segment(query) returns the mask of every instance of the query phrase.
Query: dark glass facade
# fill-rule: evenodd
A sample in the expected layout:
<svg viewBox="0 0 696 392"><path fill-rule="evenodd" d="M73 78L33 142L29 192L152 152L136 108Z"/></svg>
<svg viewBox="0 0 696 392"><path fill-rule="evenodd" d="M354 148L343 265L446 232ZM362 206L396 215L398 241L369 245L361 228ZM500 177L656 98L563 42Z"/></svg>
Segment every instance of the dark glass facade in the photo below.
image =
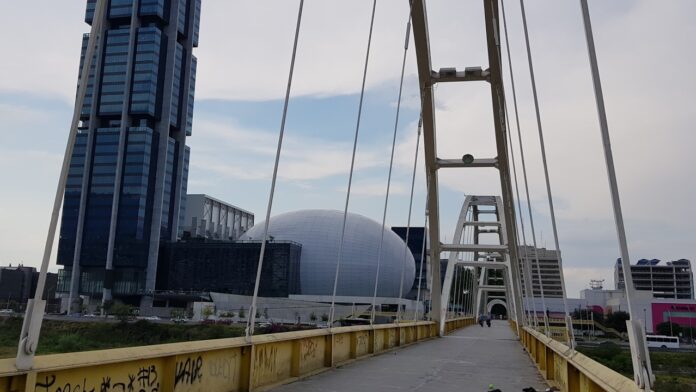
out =
<svg viewBox="0 0 696 392"><path fill-rule="evenodd" d="M85 99L81 108L81 124L73 151L65 194L57 262L65 267L60 276L59 291L70 291L70 276L76 256L79 261L80 294L99 295L104 285L107 256L114 196L118 192L113 259L113 295L139 295L154 290L155 282L147 280L149 268L156 270L160 240L175 241L180 231L178 225L184 210L190 152L186 144L186 135L191 135L196 64L192 51L197 46L200 10L200 0L139 0L136 19L132 20L133 0L109 0L90 71ZM87 0L85 20L90 26L94 20L96 0ZM84 66L89 35L85 34L82 40L80 71ZM116 177L119 154L122 158L118 190ZM121 132L125 132L123 151L119 151ZM129 34L133 23L135 37ZM122 124L124 108L126 124Z"/></svg>
<svg viewBox="0 0 696 392"><path fill-rule="evenodd" d="M416 274L411 291L404 296L409 299L415 299L417 295L418 285L420 280L421 290L427 289L428 280L427 277L427 265L423 264L421 270L423 242L427 240L426 235L426 231L424 227L410 227L409 232L408 247L413 256L415 263L415 268ZM402 240L406 241L406 235L407 227L392 227L392 231L398 235ZM422 272L423 277L419 280L419 273ZM428 250L426 246L426 259Z"/></svg>
<svg viewBox="0 0 696 392"><path fill-rule="evenodd" d="M158 290L167 291L188 291L218 292L242 295L253 295L261 241L235 242L193 240L187 242L161 243L160 258L158 265ZM290 294L300 294L300 268L301 244L289 241L275 241L267 243L260 281L259 295L263 297L286 297Z"/></svg>

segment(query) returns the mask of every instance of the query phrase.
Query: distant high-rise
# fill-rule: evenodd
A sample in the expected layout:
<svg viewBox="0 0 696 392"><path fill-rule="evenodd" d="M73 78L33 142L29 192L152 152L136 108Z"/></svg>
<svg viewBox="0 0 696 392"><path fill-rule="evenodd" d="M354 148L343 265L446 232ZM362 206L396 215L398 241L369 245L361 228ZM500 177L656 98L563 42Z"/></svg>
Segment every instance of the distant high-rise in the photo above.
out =
<svg viewBox="0 0 696 392"><path fill-rule="evenodd" d="M634 286L635 290L651 291L654 298L687 299L694 299L694 290L693 277L690 260L683 259L669 262L665 264L660 264L660 260L656 259L649 260L645 259L641 259L634 265L630 266ZM614 279L617 290L624 290L625 288L621 259L619 258L615 264L614 275Z"/></svg>
<svg viewBox="0 0 696 392"><path fill-rule="evenodd" d="M531 271L531 284L534 297L542 297L541 285L543 288L544 298L563 298L563 289L560 266L558 258L558 251L554 250L548 250L544 248L535 248L532 246L519 246L519 256L528 264ZM523 282L524 277L527 273L526 268L520 268L520 276ZM523 295L527 296L527 289L525 284L521 284Z"/></svg>
<svg viewBox="0 0 696 392"><path fill-rule="evenodd" d="M114 295L128 302L137 303L143 295L154 290L160 240L173 241L180 235L179 225L184 216L188 171L189 149L185 144L186 136L191 136L196 65L192 50L198 43L200 0L104 0L105 7L85 97L81 110L80 125L73 153L65 194L58 250L58 264L63 265L59 280L59 290L75 298L79 294L97 297ZM96 0L88 0L85 22L94 23ZM84 65L89 34L83 37L80 71Z"/></svg>

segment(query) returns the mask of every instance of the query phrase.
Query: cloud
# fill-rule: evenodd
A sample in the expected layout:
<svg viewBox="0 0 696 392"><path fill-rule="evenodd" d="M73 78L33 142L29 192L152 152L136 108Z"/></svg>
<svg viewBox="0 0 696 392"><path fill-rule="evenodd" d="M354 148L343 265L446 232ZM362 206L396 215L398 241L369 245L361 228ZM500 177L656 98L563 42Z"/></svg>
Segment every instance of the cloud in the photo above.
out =
<svg viewBox="0 0 696 392"><path fill-rule="evenodd" d="M272 174L277 145L277 133L260 129L245 129L229 122L224 123L220 119L197 122L199 128L206 131L192 143L193 154L191 164L200 168L233 178L249 180L269 180ZM344 142L301 136L288 132L284 138L278 174L280 179L288 181L307 181L316 180L349 173L352 145ZM385 163L381 150L376 148L370 149L362 148L356 153L355 170L359 171L379 166Z"/></svg>
<svg viewBox="0 0 696 392"><path fill-rule="evenodd" d="M604 279L604 289L614 289L613 274L613 267L597 268L582 267L568 266L564 266L564 275L566 286L566 293L569 298L579 298L579 293L581 290L590 288L589 285L591 279Z"/></svg>
<svg viewBox="0 0 696 392"><path fill-rule="evenodd" d="M645 0L632 2L591 2L591 9L623 210L633 257L695 258L696 221L694 168L696 164L693 104L696 100L696 75L691 71L696 61L696 38L695 3L685 0L664 4ZM187 141L192 147L190 189L214 190L252 210L263 211L277 142L277 130L202 114L200 103L212 99L262 102L281 99L285 93L297 2L262 0L251 2L205 1L203 7L196 99L195 135ZM13 231L29 232L46 220L74 99L81 35L89 29L83 22L84 2L59 2L44 0L37 2L4 2L0 7L3 34L18 39L7 40L5 49L13 60L0 63L0 86L0 143L5 164L0 171L5 191L0 202L4 207L0 221L12 223ZM552 185L557 209L559 232L566 268L574 268L569 285L580 286L590 275L607 274L618 253L581 20L577 4L544 0L526 4ZM336 97L359 93L371 3L332 0L306 3L292 96ZM304 124L300 121L289 126L279 173L281 180L305 191L289 190L279 202L279 210L341 205L335 194L347 178L352 140L339 142L318 132L301 132ZM495 157L489 84L484 83L436 84L437 147L440 158L456 158L468 152L480 158ZM450 0L428 3L433 67L487 66L482 4ZM506 3L530 191L539 237L552 244L545 188L518 4ZM380 92L375 99L394 107L408 7L406 1L379 1L367 83L368 92ZM500 194L496 170L440 170L442 235L450 236L464 194ZM373 197L383 194L390 146L372 141L358 145L355 209L377 219L382 212ZM416 121L401 120L395 158L394 203L402 208L409 190L417 126ZM415 56L410 44L402 108L419 109ZM40 256L42 238L14 248L12 237L4 235L1 257L35 259ZM420 151L416 197L423 197L423 157ZM405 208L389 212L389 222L405 224ZM513 138L520 180L522 171L517 137ZM393 111L375 114L392 122ZM32 15L35 24L27 24L25 16ZM506 76L506 93L512 93ZM59 113L42 110L49 106ZM16 94L27 98L16 102Z"/></svg>
<svg viewBox="0 0 696 392"><path fill-rule="evenodd" d="M365 181L361 181L351 185L351 194L353 195L367 197L379 197L383 199L386 194L386 183L382 182ZM405 184L396 182L392 182L390 186L390 196L397 195L407 195L410 188L407 188ZM346 187L336 189L339 191L345 193Z"/></svg>

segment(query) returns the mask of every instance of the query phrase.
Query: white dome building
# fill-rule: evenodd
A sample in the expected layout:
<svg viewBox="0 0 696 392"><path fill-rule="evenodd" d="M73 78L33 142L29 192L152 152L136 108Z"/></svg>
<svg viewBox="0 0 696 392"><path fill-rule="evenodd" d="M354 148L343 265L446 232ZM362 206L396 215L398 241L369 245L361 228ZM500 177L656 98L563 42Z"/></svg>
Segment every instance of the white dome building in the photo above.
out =
<svg viewBox="0 0 696 392"><path fill-rule="evenodd" d="M293 241L302 244L300 268L300 286L302 295L332 295L343 221L343 212L334 210L300 210L271 217L269 228L269 239ZM338 281L337 296L373 297L380 238L382 234L382 225L368 218L357 214L349 213L346 220L345 237ZM402 295L406 295L412 287L415 275L415 260L402 239L390 229L385 228L380 267L377 297L399 298L402 267L404 274ZM263 240L264 222L260 222L250 229L242 236L242 240Z"/></svg>

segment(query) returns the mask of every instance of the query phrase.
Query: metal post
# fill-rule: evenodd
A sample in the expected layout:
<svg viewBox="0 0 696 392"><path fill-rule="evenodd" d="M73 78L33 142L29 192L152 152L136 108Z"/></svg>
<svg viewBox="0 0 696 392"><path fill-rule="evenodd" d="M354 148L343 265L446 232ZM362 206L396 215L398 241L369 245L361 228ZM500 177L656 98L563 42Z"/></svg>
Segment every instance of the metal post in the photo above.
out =
<svg viewBox="0 0 696 392"><path fill-rule="evenodd" d="M101 21L106 1L96 1L94 19L86 51L72 118L71 126L62 164L46 241L34 298L28 301L19 341L16 359L16 368L23 370L30 369L33 365L34 356L38 343L46 302L42 299L45 286L47 272L53 245L61 207L65 190L70 163L76 138L80 115L89 78L89 73L96 48L98 32L102 28ZM99 37L102 41L104 37Z"/></svg>
<svg viewBox="0 0 696 392"><path fill-rule="evenodd" d="M632 300L634 288L631 272L631 267L616 176L602 89L587 0L580 0L582 10L584 25L597 109L606 165L617 235L621 254L621 261L629 313L632 320L627 323L634 333L629 333L635 381L641 387L648 391L650 390L654 381L650 360L644 333L634 337L636 329L633 325L637 313L634 308L635 305ZM631 341L635 339L640 341Z"/></svg>
<svg viewBox="0 0 696 392"><path fill-rule="evenodd" d="M289 100L292 83L298 41L301 23L304 0L300 0L299 5L290 67L286 91L278 141L271 186L264 225L264 234L261 246L252 301L250 308L250 313L247 321L246 334L248 340L253 334L256 316L256 306L264 257L268 236L268 232L277 176L280 154L281 153Z"/></svg>
<svg viewBox="0 0 696 392"><path fill-rule="evenodd" d="M117 159L115 173L109 233L107 245L107 250L102 299L102 306L101 313L104 314L107 302L112 300L112 290L114 281L113 268L114 249L118 216L124 158L126 153L126 142L128 130L129 111L129 107L132 83L133 64L135 59L136 41L137 40L136 33L139 26L138 16L139 0L133 0L132 9L129 31L128 56L126 62L125 84L120 121Z"/></svg>

